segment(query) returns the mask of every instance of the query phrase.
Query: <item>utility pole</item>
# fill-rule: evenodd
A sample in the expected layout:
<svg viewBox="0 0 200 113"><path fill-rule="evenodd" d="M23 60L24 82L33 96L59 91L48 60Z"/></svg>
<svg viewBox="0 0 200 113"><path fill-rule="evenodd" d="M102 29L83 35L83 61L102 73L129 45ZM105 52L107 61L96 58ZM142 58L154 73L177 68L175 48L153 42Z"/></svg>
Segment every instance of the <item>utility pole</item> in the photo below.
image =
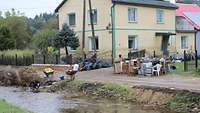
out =
<svg viewBox="0 0 200 113"><path fill-rule="evenodd" d="M83 0L83 25L82 38L82 49L83 59L87 58L86 57L85 50L84 52L85 46L85 33L86 19L86 0Z"/></svg>
<svg viewBox="0 0 200 113"><path fill-rule="evenodd" d="M111 8L111 15L112 29L112 62L114 65L114 60L116 57L116 36L115 23L115 4L113 4Z"/></svg>
<svg viewBox="0 0 200 113"><path fill-rule="evenodd" d="M94 24L93 19L94 17L91 3L91 0L89 0L89 4L90 14L90 20L92 32L92 37L93 39L92 40L94 44L94 51L96 55L96 47L97 49L96 44L95 38L97 37L95 37Z"/></svg>

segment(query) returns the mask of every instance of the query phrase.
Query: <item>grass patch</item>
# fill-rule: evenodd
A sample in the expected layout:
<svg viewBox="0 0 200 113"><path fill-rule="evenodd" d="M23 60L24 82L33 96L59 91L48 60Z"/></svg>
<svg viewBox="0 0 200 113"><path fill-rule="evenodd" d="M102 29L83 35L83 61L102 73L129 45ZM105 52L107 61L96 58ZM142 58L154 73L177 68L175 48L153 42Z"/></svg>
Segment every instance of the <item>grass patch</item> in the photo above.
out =
<svg viewBox="0 0 200 113"><path fill-rule="evenodd" d="M189 67L192 68L187 70L189 71L184 71L184 62L179 62L181 63L176 63L175 66L176 66L176 70L169 73L169 75L182 76L183 76L198 77L198 73L196 71L195 67ZM192 64L194 63L190 63L193 61L188 62L188 63ZM200 74L200 69L199 71L199 76ZM193 68L195 69L192 69Z"/></svg>
<svg viewBox="0 0 200 113"><path fill-rule="evenodd" d="M0 55L8 56L12 57L16 57L14 56L16 55L20 57L27 56L32 56L34 52L33 50L27 49L23 50L19 50L15 49L16 50L12 50L0 51Z"/></svg>
<svg viewBox="0 0 200 113"><path fill-rule="evenodd" d="M0 98L0 113L31 113L20 108L14 106L8 103L4 100L1 100Z"/></svg>
<svg viewBox="0 0 200 113"><path fill-rule="evenodd" d="M121 96L125 96L124 97L129 95L130 91L128 90L130 90L128 86L115 84L111 83L106 83L108 84L103 85L101 89L102 89L107 92L111 92L116 94L120 94Z"/></svg>
<svg viewBox="0 0 200 113"><path fill-rule="evenodd" d="M194 69L192 72L192 74L196 77L200 77L200 69Z"/></svg>
<svg viewBox="0 0 200 113"><path fill-rule="evenodd" d="M184 72L184 63L182 62L178 63L175 64L176 68L176 70L172 73L179 74L180 74Z"/></svg>
<svg viewBox="0 0 200 113"><path fill-rule="evenodd" d="M170 108L174 109L176 112L181 113L195 112L195 108L197 110L199 110L200 104L200 95L198 94L187 92L178 92L178 93L174 95L170 101Z"/></svg>

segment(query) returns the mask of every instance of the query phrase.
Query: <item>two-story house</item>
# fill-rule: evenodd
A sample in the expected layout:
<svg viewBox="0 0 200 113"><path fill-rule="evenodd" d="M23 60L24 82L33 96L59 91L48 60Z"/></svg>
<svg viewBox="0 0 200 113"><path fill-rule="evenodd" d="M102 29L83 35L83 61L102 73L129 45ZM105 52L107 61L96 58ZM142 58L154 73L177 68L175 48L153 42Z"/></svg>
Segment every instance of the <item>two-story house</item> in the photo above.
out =
<svg viewBox="0 0 200 113"><path fill-rule="evenodd" d="M153 54L153 51L156 51L156 54L161 54L168 50L168 43L170 35L175 35L176 32L175 25L176 20L175 17L177 6L169 2L160 0L91 0L92 2L94 29L95 27L95 38L92 38L91 27L89 15L89 6L87 2L86 6L87 8L86 15L87 13L86 24L87 22L86 28L85 51L93 51L95 45L98 52L107 52L112 53L112 47L114 51L113 54L115 58L119 53L127 57L129 50L140 50L145 49L149 54ZM72 27L77 33L81 43L82 39L83 15L83 0L65 0L57 7L56 11L59 15L59 28L61 29L63 24L66 23ZM112 25L113 30L109 29Z"/></svg>
<svg viewBox="0 0 200 113"><path fill-rule="evenodd" d="M174 45L176 51L179 52L183 53L184 50L190 50L194 51L196 47L197 51L198 49L198 54L200 55L200 20L200 7L194 4L175 4L179 7L176 11L176 29L177 33L176 34L175 47Z"/></svg>

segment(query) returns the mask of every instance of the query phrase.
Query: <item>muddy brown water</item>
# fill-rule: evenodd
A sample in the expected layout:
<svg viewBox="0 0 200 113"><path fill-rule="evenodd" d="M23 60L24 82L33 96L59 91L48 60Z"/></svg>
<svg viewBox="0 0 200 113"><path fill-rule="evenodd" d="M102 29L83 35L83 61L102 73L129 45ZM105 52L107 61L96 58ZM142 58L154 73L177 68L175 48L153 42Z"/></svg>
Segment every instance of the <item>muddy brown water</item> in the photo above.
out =
<svg viewBox="0 0 200 113"><path fill-rule="evenodd" d="M35 113L162 113L154 110L148 109L147 108L149 107L142 107L134 104L126 103L121 103L114 101L110 101L103 99L97 99L85 97L77 98L73 98L63 99L60 95L52 93L34 93L26 91L24 91L18 88L8 87L0 87L0 99L4 99L8 102L20 107L28 110Z"/></svg>

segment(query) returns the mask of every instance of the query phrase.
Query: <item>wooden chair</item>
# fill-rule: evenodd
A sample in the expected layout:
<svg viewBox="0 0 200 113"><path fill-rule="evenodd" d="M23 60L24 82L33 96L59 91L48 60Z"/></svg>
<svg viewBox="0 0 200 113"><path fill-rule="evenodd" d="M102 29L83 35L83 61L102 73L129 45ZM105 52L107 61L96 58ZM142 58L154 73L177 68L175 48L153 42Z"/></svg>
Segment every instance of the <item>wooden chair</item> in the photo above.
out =
<svg viewBox="0 0 200 113"><path fill-rule="evenodd" d="M122 65L122 70L123 74L128 74L129 72L129 64L124 62Z"/></svg>
<svg viewBox="0 0 200 113"><path fill-rule="evenodd" d="M134 75L132 76L136 76L138 74L139 64L138 60L136 59L131 60L129 61L129 65L128 68L129 66L128 72L129 77L130 76Z"/></svg>

